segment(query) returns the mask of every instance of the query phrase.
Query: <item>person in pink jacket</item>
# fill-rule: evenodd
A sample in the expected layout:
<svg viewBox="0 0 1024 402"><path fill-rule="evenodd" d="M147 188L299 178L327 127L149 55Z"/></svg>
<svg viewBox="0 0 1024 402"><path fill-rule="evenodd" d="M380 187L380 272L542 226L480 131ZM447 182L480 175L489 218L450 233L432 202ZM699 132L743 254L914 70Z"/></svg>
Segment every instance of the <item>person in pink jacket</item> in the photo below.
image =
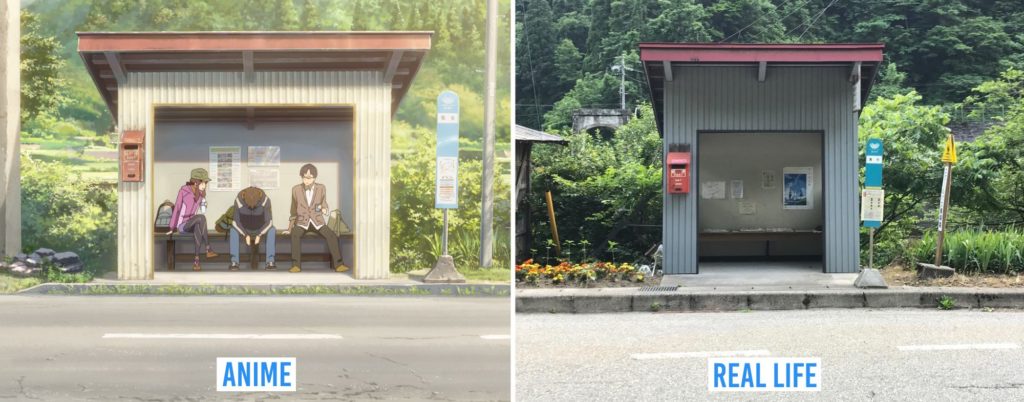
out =
<svg viewBox="0 0 1024 402"><path fill-rule="evenodd" d="M203 168L192 169L190 180L180 187L172 213L168 235L172 235L176 231L193 234L195 245L194 251L195 255L193 265L193 271L201 270L199 259L201 250L205 250L206 258L213 258L219 255L211 250L209 243L207 223L204 213L206 208L205 192L209 178L208 172Z"/></svg>

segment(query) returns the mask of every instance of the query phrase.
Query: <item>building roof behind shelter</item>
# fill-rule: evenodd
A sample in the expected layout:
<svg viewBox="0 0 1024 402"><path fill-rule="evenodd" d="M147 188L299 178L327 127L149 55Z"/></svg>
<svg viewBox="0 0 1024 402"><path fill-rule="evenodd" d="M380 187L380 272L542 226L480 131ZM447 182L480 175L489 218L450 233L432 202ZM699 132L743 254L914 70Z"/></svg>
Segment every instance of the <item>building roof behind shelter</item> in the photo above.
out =
<svg viewBox="0 0 1024 402"><path fill-rule="evenodd" d="M78 50L88 71L115 119L117 119L117 88L126 82L129 72L243 72L250 76L255 72L272 71L383 71L385 80L392 84L392 114L396 111L417 73L426 54L431 48L432 32L349 32L318 31L314 32L78 32Z"/></svg>
<svg viewBox="0 0 1024 402"><path fill-rule="evenodd" d="M551 134L526 127L516 124L514 132L514 141L531 142L541 142L565 144L568 141L557 135Z"/></svg>
<svg viewBox="0 0 1024 402"><path fill-rule="evenodd" d="M671 67L686 65L763 65L767 67L783 65L824 66L847 65L852 67L855 63L861 63L861 74L855 78L861 80L861 100L866 100L882 59L884 45L875 43L861 44L852 43L838 44L749 44L727 43L639 43L640 57L643 64L659 129L663 127L663 105L665 81L671 81Z"/></svg>

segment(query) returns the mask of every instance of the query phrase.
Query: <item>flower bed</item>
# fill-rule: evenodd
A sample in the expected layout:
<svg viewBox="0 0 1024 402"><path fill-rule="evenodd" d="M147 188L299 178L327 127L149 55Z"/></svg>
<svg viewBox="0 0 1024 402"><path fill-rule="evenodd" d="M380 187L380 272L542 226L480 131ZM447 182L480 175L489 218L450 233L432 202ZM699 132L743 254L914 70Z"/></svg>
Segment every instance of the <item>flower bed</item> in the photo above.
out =
<svg viewBox="0 0 1024 402"><path fill-rule="evenodd" d="M553 287L594 287L641 286L656 280L628 263L617 264L608 262L579 263L563 262L557 265L543 265L536 263L532 259L515 266L516 286Z"/></svg>

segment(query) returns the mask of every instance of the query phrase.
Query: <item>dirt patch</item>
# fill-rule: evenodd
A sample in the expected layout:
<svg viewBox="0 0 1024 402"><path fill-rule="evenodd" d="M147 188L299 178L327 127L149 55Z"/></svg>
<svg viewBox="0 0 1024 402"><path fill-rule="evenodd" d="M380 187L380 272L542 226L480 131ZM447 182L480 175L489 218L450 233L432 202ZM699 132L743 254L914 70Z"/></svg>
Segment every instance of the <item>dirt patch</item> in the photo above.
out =
<svg viewBox="0 0 1024 402"><path fill-rule="evenodd" d="M939 287L977 287L1000 288L1024 288L1024 275L1018 274L1007 275L999 274L975 274L963 275L958 273L948 278L938 278L923 280L917 278L916 271L901 265L891 265L880 270L881 274L889 286Z"/></svg>

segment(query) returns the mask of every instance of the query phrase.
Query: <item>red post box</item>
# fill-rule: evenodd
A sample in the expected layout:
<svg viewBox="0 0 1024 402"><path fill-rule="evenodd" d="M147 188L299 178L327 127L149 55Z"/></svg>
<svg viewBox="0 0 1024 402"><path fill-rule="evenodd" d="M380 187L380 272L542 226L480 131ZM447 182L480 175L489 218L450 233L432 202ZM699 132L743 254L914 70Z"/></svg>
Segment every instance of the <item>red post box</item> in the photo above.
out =
<svg viewBox="0 0 1024 402"><path fill-rule="evenodd" d="M119 148L120 170L120 178L122 182L139 182L143 181L144 166L144 148L145 132L140 130L126 131L122 134Z"/></svg>
<svg viewBox="0 0 1024 402"><path fill-rule="evenodd" d="M691 154L688 146L684 147L679 147L680 150L669 152L666 157L665 164L667 174L666 177L666 185L668 193L673 194L686 194L690 192L691 158Z"/></svg>

